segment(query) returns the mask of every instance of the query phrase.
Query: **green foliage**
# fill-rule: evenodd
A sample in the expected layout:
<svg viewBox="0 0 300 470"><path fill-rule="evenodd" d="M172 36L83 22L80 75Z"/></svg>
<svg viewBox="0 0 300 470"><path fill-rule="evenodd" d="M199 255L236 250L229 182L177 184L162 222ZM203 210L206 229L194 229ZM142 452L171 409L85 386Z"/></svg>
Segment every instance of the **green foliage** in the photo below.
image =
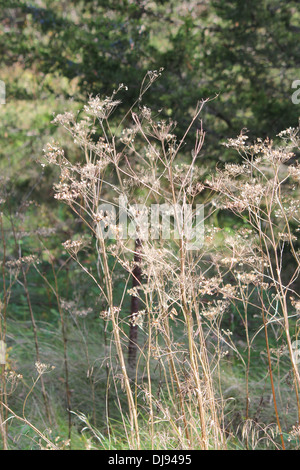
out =
<svg viewBox="0 0 300 470"><path fill-rule="evenodd" d="M125 107L138 96L137 85L149 69L165 67L165 75L153 89L148 105L163 108L162 117L171 112L173 119L178 120L183 130L190 117L190 110L198 99L219 96L206 106L203 117L208 134L206 144L211 155L216 153L219 138L239 134L241 125L251 130L252 135L273 136L287 125L296 125L299 110L291 101L291 82L297 78L300 57L298 45L298 19L297 2L263 1L248 2L234 1L211 1L204 5L193 2L189 2L189 8L177 1L148 3L122 1L62 2L47 0L40 2L16 2L11 0L3 2L0 43L0 47L3 51L2 67L20 66L23 71L21 81L9 81L8 91L11 99L35 100L42 94L57 96L62 93L66 97L86 98L89 93L105 93L123 83L129 86L129 92L123 98ZM35 91L30 86L24 87L26 72L33 73L38 84ZM69 85L60 90L55 77L65 78L68 84L75 80L79 88L73 88Z"/></svg>

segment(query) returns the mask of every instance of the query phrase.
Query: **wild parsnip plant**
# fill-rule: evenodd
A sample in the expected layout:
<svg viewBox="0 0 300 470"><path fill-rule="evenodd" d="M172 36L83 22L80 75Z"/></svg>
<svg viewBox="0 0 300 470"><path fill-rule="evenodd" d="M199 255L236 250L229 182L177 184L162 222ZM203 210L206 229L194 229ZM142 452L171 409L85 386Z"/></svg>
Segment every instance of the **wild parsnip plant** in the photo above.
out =
<svg viewBox="0 0 300 470"><path fill-rule="evenodd" d="M137 203L147 208L152 204L168 204L172 208L189 204L192 208L198 194L205 188L198 180L202 172L195 163L199 157L204 137L202 128L197 129L191 162L181 165L179 157L187 135L197 121L204 103L199 103L190 125L181 140L177 141L174 133L175 123L154 120L151 110L142 104L142 96L161 72L149 72L143 83L136 107L131 109L118 127L111 129L109 117L119 103L115 96L123 86L109 98L91 97L78 117L69 112L55 117L54 122L63 126L83 150L84 162L73 162L66 157L62 148L50 143L45 151L46 162L59 166L61 172L60 181L56 186L55 198L68 204L90 229L97 253L97 277L88 270L77 256L84 242L80 238L64 242L64 247L96 284L107 306L99 315L111 324L114 347L118 356L119 370L114 370L113 381L121 381L121 387L126 393L130 427L128 437L131 448L141 448L139 417L141 412L148 417L150 434L153 448L157 423L167 421L178 440L178 446L185 448L222 448L226 446L220 405L215 393L211 370L216 366L209 359L203 328L199 287L204 272L212 269L210 260L205 259L205 250L190 251L184 236L175 238L173 232L180 232L181 228L178 211L174 212L174 223L168 240L159 229L159 235L152 239L144 225L143 211ZM134 227L131 239L124 238L111 212L102 210L104 203L117 205L120 196L126 202L127 215ZM129 342L137 351L136 367L126 361L126 347L128 343L128 332L133 326L143 331L143 342ZM128 274L120 302L115 300L114 277L120 267ZM139 300L140 310L126 317L121 311L127 295ZM160 367L163 385L155 389L150 378L154 367ZM183 343L174 342L173 325L182 329ZM137 263L141 273L141 281L131 287L130 278L135 276ZM227 307L227 300L220 300L214 308L222 312ZM110 234L113 240L105 240L105 232ZM158 220L157 230L164 222Z"/></svg>
<svg viewBox="0 0 300 470"><path fill-rule="evenodd" d="M295 158L294 150L299 148L299 129L290 128L277 135L281 140L281 145L275 145L269 138L263 141L259 139L253 144L247 144L247 137L243 132L235 139L230 139L225 145L238 151L241 158L241 164L228 164L205 184L218 195L213 204L222 209L229 210L247 222L248 228L241 230L234 236L225 237L225 246L229 249L230 255L223 258L220 250L217 256L216 266L226 266L234 281L236 292L231 296L243 301L244 315L243 322L247 333L248 353L248 372L252 340L248 336L247 306L253 301L249 289L250 285L256 287L255 309L260 311L265 338L269 372L276 420L283 449L285 447L273 376L272 352L269 345L268 330L276 328L278 336L284 334L285 342L281 351L276 355L288 354L292 370L294 391L297 407L296 426L300 418L299 395L300 377L299 372L298 343L299 327L297 319L299 314L299 296L297 289L300 265L300 256L297 235L300 228L300 210L298 186L300 179L299 163L292 162ZM246 421L249 417L249 398L247 390L247 400Z"/></svg>
<svg viewBox="0 0 300 470"><path fill-rule="evenodd" d="M299 197L300 167L293 152L299 148L298 130L290 128L278 135L279 144L267 139L248 144L245 132L223 144L238 152L239 162L221 165L213 173L204 167L201 158L205 135L200 118L205 101L198 103L186 132L178 138L175 122L160 119L160 114L144 105L144 94L161 74L161 70L149 72L143 81L137 101L119 123L111 116L120 103L119 96L127 90L123 84L110 97L92 96L78 114L68 111L55 117L53 122L64 128L81 152L74 156L65 151L63 143L48 143L40 164L57 166L60 177L54 187L56 200L67 204L76 217L78 230L71 239L62 240L62 248L84 273L95 296L93 308L80 308L78 296L61 298L57 273L67 265L67 260L56 272L55 259L39 237L51 268L51 283L33 256L27 259L52 293L57 304L61 334L64 382L68 417L68 438L62 446L68 448L73 420L84 424L87 448L172 449L214 449L299 448L299 420L300 414L298 350L300 299L297 290L299 283L299 248L298 239L300 210ZM1 339L6 337L7 307L14 282L20 278L26 294L35 344L35 354L47 425L54 426L55 418L41 364L40 332L31 304L24 257L16 260L7 259L3 225L0 217L4 245L2 265L4 296L1 305ZM86 364L92 414L87 416L73 406L71 392L74 373L73 355L68 353L71 321L81 339L82 351ZM3 448L7 448L7 422L12 418L26 422L41 440L40 447L55 448L61 447L33 424L25 414L26 396L22 416L13 411L7 401L7 379L2 369L0 418ZM88 334L80 319L89 317L97 309L98 321L103 323L103 336L99 338L99 357L90 358ZM97 387L99 381L105 382L105 418L101 420L97 412L97 403L104 400ZM116 402L119 412L119 422L110 413ZM194 134L194 146L189 148L187 135ZM199 204L205 210L199 220ZM97 376L96 368L104 370Z"/></svg>
<svg viewBox="0 0 300 470"><path fill-rule="evenodd" d="M111 127L109 118L120 102L116 97L123 85L110 97L91 97L81 113L76 116L69 112L55 117L54 122L63 126L81 148L84 158L82 162L72 162L58 144L49 144L45 152L46 161L61 168L60 182L55 185L55 198L66 203L84 221L92 235L97 255L97 277L87 268L78 254L85 242L80 238L64 241L64 247L97 286L107 307L99 314L111 327L113 342L110 350L117 353L118 365L111 363L112 379L117 390L119 381L127 396L127 410L120 409L130 448L142 448L140 416L147 417L152 449L163 422L167 422L170 433L176 436L176 448L224 449L227 445L225 406L221 390L215 387L222 381L220 364L230 349L240 357L245 367L245 424L242 435L248 448L250 440L247 432L251 427L249 375L253 342L263 328L276 422L270 433L266 426L264 436L257 438L257 442L273 434L276 447L286 448L274 382L273 359L269 341L269 328L276 330L277 337L284 333L293 376L295 398L299 412L299 374L293 342L298 333L295 312L291 313L291 306L298 307L299 298L294 288L299 272L299 255L297 251L295 231L299 229L299 204L295 189L300 172L298 165L286 166L299 142L296 130L290 129L280 135L284 142L282 146L275 146L269 139L247 146L245 134L224 144L238 151L243 161L239 164L227 164L205 180L205 169L201 168L201 151L205 134L198 116L206 102L199 103L186 133L178 140L175 134L176 122L155 119L153 112L142 103L143 94L161 73L155 71L148 73L142 85L139 99L117 126ZM154 204L167 204L174 209L189 204L194 210L199 200L205 207L206 236L203 247L192 250L188 248L188 234L182 232L181 212L173 211L173 226L168 237L163 236L164 220L156 219L155 231L149 234L145 209ZM245 359L231 338L232 332L222 329L223 318L234 308L239 312L245 333L247 353ZM215 211L233 212L235 218L242 218L244 225L232 235L212 223ZM109 210L102 210L104 204L117 206L120 199L126 202L127 215L131 222L131 238L124 238L117 217ZM182 156L188 132L195 132L195 146L190 152L190 158L182 162ZM124 291L116 296L114 281L121 266L127 276ZM249 333L249 313L251 309L260 314L261 323L255 334ZM128 295L139 301L140 310L134 309L129 316L123 313L125 300ZM138 360L126 362L126 353L128 346L136 350ZM153 369L160 368L161 380L158 388L152 379ZM285 255L293 269L288 280L284 274L286 266ZM141 340L134 333L134 342L129 337L132 327L139 328ZM180 341L175 340L174 333L179 328L181 332ZM295 427L299 422L299 415L295 419Z"/></svg>

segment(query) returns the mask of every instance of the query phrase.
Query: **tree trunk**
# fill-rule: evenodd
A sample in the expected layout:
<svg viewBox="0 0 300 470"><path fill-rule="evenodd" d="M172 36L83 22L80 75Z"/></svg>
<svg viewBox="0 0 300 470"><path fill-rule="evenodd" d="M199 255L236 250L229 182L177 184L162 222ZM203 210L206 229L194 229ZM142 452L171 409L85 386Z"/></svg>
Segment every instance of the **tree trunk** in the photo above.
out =
<svg viewBox="0 0 300 470"><path fill-rule="evenodd" d="M136 315L139 311L140 303L139 298L133 295L132 294L131 301L130 328L129 336L128 359L128 363L131 369L135 369L136 365L137 357L138 343L137 345L138 337L138 327L135 323ZM140 254L141 250L141 241L137 238L135 242L134 268L132 274L132 287L138 287L141 283L141 268L140 266L141 258Z"/></svg>

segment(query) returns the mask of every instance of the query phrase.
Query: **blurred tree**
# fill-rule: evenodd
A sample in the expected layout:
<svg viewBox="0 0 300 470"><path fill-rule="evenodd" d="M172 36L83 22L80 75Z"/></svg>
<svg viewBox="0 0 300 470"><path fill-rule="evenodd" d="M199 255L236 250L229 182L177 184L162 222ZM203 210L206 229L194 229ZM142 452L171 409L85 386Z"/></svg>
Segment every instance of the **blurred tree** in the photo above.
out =
<svg viewBox="0 0 300 470"><path fill-rule="evenodd" d="M126 0L55 1L51 0L27 1L4 0L2 4L0 42L2 66L10 67L14 64L20 66L24 72L29 69L34 72L40 85L35 93L50 93L57 97L62 94L84 100L89 93L109 93L121 83L125 83L130 91L122 97L125 108L137 97L142 78L149 69L165 68L165 74L153 87L146 99L147 104L157 110L163 107L162 118L171 117L178 122L181 132L189 121L191 110L199 99L216 97L206 105L203 115L207 135L205 147L209 163L220 156L220 139L237 135L242 127L250 128L252 136L275 136L278 131L297 123L299 110L291 101L291 84L298 76L300 58L298 25L300 12L296 1L265 0L243 1L208 0L183 2L176 0L151 2L147 0L134 1ZM20 81L18 87L10 82L9 87L14 95L26 99L34 99L34 93ZM69 81L77 79L79 87L76 93L71 86L57 87L55 76L64 77Z"/></svg>

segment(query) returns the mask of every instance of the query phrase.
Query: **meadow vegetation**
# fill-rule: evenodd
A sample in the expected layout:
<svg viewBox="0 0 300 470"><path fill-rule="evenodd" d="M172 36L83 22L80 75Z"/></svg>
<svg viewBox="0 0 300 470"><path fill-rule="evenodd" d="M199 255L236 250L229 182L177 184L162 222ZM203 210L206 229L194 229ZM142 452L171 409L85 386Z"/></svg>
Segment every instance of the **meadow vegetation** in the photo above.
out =
<svg viewBox="0 0 300 470"><path fill-rule="evenodd" d="M300 247L299 156L300 136L295 107L284 97L297 60L292 31L299 14L291 1L281 7L266 1L252 15L237 2L194 2L191 10L176 2L145 2L137 8L134 2L90 2L70 2L55 11L53 1L9 3L8 16L0 22L4 31L0 44L7 47L13 64L5 63L1 79L8 83L7 103L0 108L2 122L0 160L0 339L6 348L0 383L0 442L3 449L99 449L192 449L211 450L300 449L299 296ZM286 66L280 83L276 58L286 53ZM274 91L272 105L268 109L268 93L257 92L261 82ZM268 26L275 11L274 28L268 31L270 41L264 41L263 18ZM195 224L199 207L204 208L199 233ZM196 49L200 24L205 47ZM269 76L260 62L268 58L271 72ZM203 80L196 88L198 72L203 72ZM149 61L166 67L153 70ZM285 37L289 52L279 46ZM162 23L164 17L162 40L157 39ZM102 43L94 38L103 32ZM157 207L164 207L164 212L155 213ZM90 57L82 45L89 45Z"/></svg>

